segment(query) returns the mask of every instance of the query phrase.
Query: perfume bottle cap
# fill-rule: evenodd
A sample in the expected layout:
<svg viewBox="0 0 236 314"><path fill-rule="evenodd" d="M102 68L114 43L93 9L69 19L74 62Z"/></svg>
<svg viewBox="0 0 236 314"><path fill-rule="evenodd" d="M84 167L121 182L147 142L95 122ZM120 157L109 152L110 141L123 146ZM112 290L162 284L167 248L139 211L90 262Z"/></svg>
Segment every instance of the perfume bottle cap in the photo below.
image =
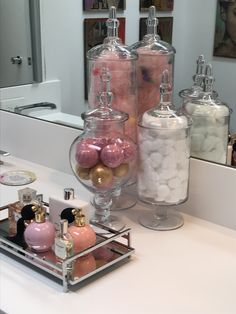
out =
<svg viewBox="0 0 236 314"><path fill-rule="evenodd" d="M45 214L45 212L43 208L40 205L36 205L32 208L35 212L35 222L38 223L44 223L46 219Z"/></svg>
<svg viewBox="0 0 236 314"><path fill-rule="evenodd" d="M85 226L85 215L83 214L81 209L73 209L73 211L72 212L75 217L75 224L77 227L81 227Z"/></svg>
<svg viewBox="0 0 236 314"><path fill-rule="evenodd" d="M68 230L68 220L64 219L63 218L60 222L60 234L67 234Z"/></svg>
<svg viewBox="0 0 236 314"><path fill-rule="evenodd" d="M65 188L64 191L64 199L66 200L70 200L74 199L74 189L72 188Z"/></svg>

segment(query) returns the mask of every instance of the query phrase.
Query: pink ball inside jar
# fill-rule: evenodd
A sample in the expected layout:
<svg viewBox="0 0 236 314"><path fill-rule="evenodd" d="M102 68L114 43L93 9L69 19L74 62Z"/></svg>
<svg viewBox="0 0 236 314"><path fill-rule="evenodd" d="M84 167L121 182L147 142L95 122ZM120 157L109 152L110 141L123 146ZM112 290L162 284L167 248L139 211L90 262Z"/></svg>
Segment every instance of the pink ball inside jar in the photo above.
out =
<svg viewBox="0 0 236 314"><path fill-rule="evenodd" d="M124 140L121 146L124 152L124 158L123 162L126 163L134 160L136 156L136 147L132 142L125 140Z"/></svg>
<svg viewBox="0 0 236 314"><path fill-rule="evenodd" d="M93 140L93 144L99 151L105 147L108 143L108 142L107 138L101 137L97 138L94 138Z"/></svg>
<svg viewBox="0 0 236 314"><path fill-rule="evenodd" d="M116 144L111 144L104 147L101 152L101 156L100 157L104 165L108 166L106 167L114 168L120 165L123 162L124 156L123 148Z"/></svg>
<svg viewBox="0 0 236 314"><path fill-rule="evenodd" d="M77 146L77 150L75 158L77 162L79 165L80 166L84 168L90 168L94 166L98 163L99 157L98 153L95 147L94 148L93 145L83 142L85 143L79 143L82 144Z"/></svg>

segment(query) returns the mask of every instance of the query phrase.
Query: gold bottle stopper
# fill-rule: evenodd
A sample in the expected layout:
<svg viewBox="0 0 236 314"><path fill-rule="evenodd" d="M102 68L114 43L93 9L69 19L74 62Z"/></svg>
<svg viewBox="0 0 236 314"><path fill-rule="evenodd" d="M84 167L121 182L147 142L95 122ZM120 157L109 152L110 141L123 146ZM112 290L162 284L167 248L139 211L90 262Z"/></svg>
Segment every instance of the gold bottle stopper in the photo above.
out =
<svg viewBox="0 0 236 314"><path fill-rule="evenodd" d="M38 223L44 223L46 219L46 215L44 209L43 210L42 206L38 205L34 205L32 208L33 211L35 211L35 222Z"/></svg>
<svg viewBox="0 0 236 314"><path fill-rule="evenodd" d="M85 216L82 212L82 209L74 209L73 208L72 213L75 217L75 224L77 227L81 227L85 226L86 222L85 224Z"/></svg>

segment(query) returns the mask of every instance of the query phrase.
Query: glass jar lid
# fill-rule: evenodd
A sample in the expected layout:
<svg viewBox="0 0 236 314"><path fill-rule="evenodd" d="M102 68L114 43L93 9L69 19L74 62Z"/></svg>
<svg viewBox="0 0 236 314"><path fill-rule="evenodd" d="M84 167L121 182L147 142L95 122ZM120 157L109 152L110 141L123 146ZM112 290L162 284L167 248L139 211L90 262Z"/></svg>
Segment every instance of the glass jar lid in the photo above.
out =
<svg viewBox="0 0 236 314"><path fill-rule="evenodd" d="M101 83L101 91L99 95L99 107L95 109L90 110L84 113L83 114L83 118L86 122L93 121L99 122L100 121L104 121L102 122L109 121L124 122L128 120L128 114L121 111L115 110L112 107L112 97L113 97L110 86L111 80L111 76L107 68L103 67L105 68L102 68L102 72L100 77Z"/></svg>
<svg viewBox="0 0 236 314"><path fill-rule="evenodd" d="M105 61L115 61L121 59L123 61L128 60L137 59L137 54L133 51L130 50L128 46L124 45L119 37L118 38L119 21L116 16L116 7L112 5L109 9L109 17L106 22L107 30L107 37L104 39L103 44L98 45L90 49L87 53L87 58L90 60L98 59L102 58Z"/></svg>
<svg viewBox="0 0 236 314"><path fill-rule="evenodd" d="M152 52L156 54L157 53L166 55L169 54L175 54L176 52L175 48L173 46L166 42L161 40L159 35L157 33L158 20L156 16L156 10L155 6L150 6L149 9L149 15L146 21L147 27L147 33L143 38L142 40L132 45L130 49L135 50L139 49L139 53L144 52L147 50Z"/></svg>
<svg viewBox="0 0 236 314"><path fill-rule="evenodd" d="M191 123L191 121L183 112L179 110L175 110L174 104L173 106L172 101L172 87L170 83L170 78L169 71L165 70L162 75L162 80L160 88L160 96L161 94L160 103L156 107L152 109L147 111L143 114L139 120L139 125L145 127L153 128L158 129L181 129L188 128Z"/></svg>

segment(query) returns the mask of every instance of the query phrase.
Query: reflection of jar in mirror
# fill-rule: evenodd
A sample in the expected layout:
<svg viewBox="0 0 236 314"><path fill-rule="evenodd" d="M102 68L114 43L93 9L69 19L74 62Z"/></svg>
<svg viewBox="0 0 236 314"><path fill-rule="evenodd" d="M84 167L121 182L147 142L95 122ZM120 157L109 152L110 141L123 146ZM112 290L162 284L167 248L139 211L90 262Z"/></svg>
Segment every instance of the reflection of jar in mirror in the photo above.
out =
<svg viewBox="0 0 236 314"><path fill-rule="evenodd" d="M161 81L162 74L164 70L168 70L171 78L171 83L173 80L173 74L175 50L170 44L161 40L157 33L158 20L156 17L156 10L154 5L149 8L149 16L146 21L147 27L147 33L142 40L132 45L130 48L132 51L136 51L138 55L137 66L137 74L138 96L138 115L142 114L146 111L154 107L160 99L160 95L159 88Z"/></svg>
<svg viewBox="0 0 236 314"><path fill-rule="evenodd" d="M114 6L109 9L109 18L106 23L108 34L104 40L103 44L96 46L88 51L87 56L89 66L88 73L89 82L88 83L88 100L90 108L94 108L99 106L99 95L101 90L100 77L104 68L108 70L111 76L111 81L110 85L113 96L112 108L128 113L129 118L125 123L125 133L136 142L137 105L136 65L137 55L129 50L128 47L123 44L118 36L118 32L119 22L116 18L116 10Z"/></svg>
<svg viewBox="0 0 236 314"><path fill-rule="evenodd" d="M204 83L203 92L199 94L199 97L195 99L185 99L183 106L184 110L191 116L193 124L191 130L191 156L204 159L215 162L222 163L226 163L227 153L227 149L229 126L229 108L223 103L219 99L215 99L215 94L213 94L213 85L214 79L212 75L212 69L211 65L206 65L206 73L203 81Z"/></svg>

